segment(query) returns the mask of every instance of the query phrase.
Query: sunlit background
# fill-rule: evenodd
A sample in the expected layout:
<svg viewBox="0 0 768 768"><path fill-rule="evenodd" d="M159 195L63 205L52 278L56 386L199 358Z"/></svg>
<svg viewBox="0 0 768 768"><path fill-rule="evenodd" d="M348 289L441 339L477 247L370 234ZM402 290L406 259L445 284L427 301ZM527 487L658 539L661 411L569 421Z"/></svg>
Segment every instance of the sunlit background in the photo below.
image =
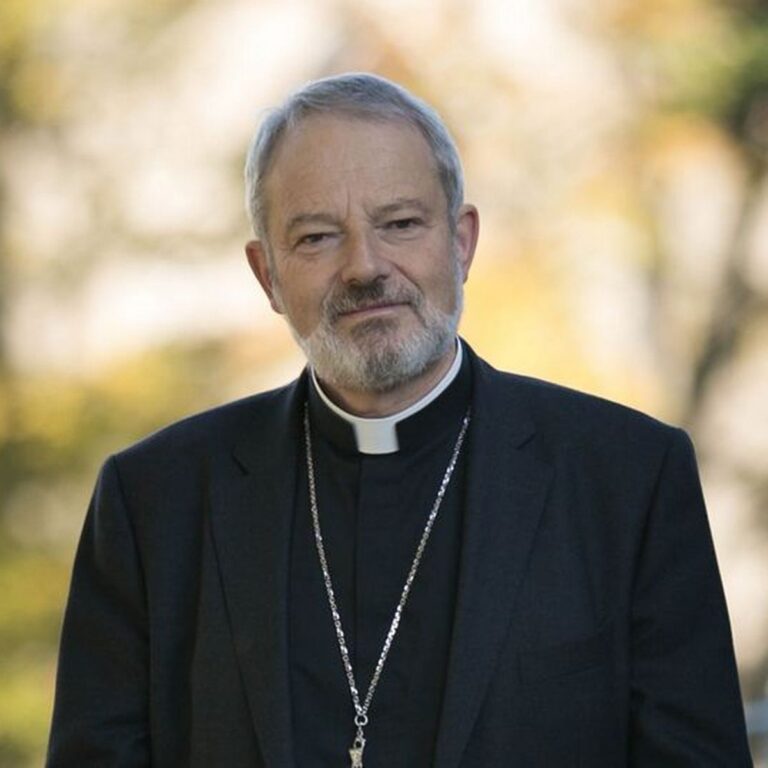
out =
<svg viewBox="0 0 768 768"><path fill-rule="evenodd" d="M743 689L753 731L768 727L759 703L768 693L768 13L761 0L721 3L708 0L67 0L0 0L0 767L41 765L50 715L57 640L74 547L96 472L106 454L183 415L284 382L299 372L302 360L247 269L241 246L249 235L242 207L241 167L248 138L263 111L308 79L348 70L371 70L399 81L436 106L453 131L464 159L469 199L481 208L482 232L461 330L475 349L497 366L554 380L629 404L687 428L694 436L731 615ZM767 766L766 747L754 737L756 763Z"/></svg>

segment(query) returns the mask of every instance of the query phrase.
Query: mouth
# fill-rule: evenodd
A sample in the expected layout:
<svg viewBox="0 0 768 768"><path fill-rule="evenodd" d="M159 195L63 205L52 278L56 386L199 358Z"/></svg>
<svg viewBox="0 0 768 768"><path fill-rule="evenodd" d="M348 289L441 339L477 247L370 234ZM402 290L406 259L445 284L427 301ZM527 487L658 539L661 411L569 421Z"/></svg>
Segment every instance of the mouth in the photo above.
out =
<svg viewBox="0 0 768 768"><path fill-rule="evenodd" d="M363 305L350 310L339 313L338 318L353 318L360 319L377 316L381 316L394 313L403 308L410 306L410 302L384 301L379 302L374 302Z"/></svg>

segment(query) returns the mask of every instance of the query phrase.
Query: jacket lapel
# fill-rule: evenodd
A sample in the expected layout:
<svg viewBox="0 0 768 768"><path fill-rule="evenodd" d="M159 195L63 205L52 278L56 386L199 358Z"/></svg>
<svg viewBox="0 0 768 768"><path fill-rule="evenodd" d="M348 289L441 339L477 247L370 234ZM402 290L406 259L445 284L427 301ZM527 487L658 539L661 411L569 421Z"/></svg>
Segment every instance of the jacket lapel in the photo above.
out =
<svg viewBox="0 0 768 768"><path fill-rule="evenodd" d="M469 437L465 517L457 599L449 664L434 763L435 768L457 768L479 711L513 615L516 598L539 521L551 475L550 467L527 450L535 430L524 406L515 396L516 389L505 374L499 374L470 352L473 365L473 414Z"/></svg>
<svg viewBox="0 0 768 768"><path fill-rule="evenodd" d="M291 733L287 637L289 556L300 430L300 414L306 382L303 378L275 395L274 405L263 403L250 422L243 425L241 438L228 458L227 468L212 481L212 529L229 617L254 725L266 768L293 768Z"/></svg>

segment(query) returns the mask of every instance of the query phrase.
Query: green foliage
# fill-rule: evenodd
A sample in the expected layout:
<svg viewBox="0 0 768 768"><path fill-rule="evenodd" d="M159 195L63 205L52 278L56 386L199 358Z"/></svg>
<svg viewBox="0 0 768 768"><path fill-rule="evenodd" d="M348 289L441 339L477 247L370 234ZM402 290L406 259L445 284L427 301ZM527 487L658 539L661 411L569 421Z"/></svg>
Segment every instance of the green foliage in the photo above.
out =
<svg viewBox="0 0 768 768"><path fill-rule="evenodd" d="M58 629L60 612L66 593L70 567L41 553L18 552L0 560L0 594L4 595L0 609L0 658L9 659L15 650L25 644L47 644Z"/></svg>
<svg viewBox="0 0 768 768"><path fill-rule="evenodd" d="M35 55L35 47L53 18L54 0L5 0L0 5L0 124L16 122L21 116L29 116L30 97L39 95L46 69L50 79L49 88L54 78L54 71L47 66L44 59ZM46 111L43 99L34 102Z"/></svg>
<svg viewBox="0 0 768 768"><path fill-rule="evenodd" d="M25 768L29 766L42 764L42 754L47 740L46 736L51 710L51 694L55 664L55 653L46 648L27 647L10 658L5 658L0 666L0 767L5 768Z"/></svg>
<svg viewBox="0 0 768 768"><path fill-rule="evenodd" d="M0 607L0 766L30 765L45 743L50 714L56 640L60 623L60 611L65 599L70 567L43 554L19 552L0 558L0 594L4 595Z"/></svg>
<svg viewBox="0 0 768 768"><path fill-rule="evenodd" d="M668 108L694 112L719 122L739 141L765 143L768 149L768 127L756 125L757 111L764 111L768 102L768 11L741 11L722 15L720 23L703 35L695 28L656 43L662 103Z"/></svg>

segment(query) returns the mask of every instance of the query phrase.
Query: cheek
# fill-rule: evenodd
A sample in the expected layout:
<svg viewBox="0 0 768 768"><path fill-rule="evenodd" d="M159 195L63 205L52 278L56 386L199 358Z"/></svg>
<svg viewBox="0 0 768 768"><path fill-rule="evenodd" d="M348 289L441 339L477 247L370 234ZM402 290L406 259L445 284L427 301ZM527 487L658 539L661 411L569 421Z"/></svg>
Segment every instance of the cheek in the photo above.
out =
<svg viewBox="0 0 768 768"><path fill-rule="evenodd" d="M302 336L307 336L315 330L322 316L322 305L325 294L322 290L312 290L305 286L300 287L295 286L289 291L285 291L282 297L284 310L289 321L296 331Z"/></svg>
<svg viewBox="0 0 768 768"><path fill-rule="evenodd" d="M285 263L278 273L278 280L275 287L279 289L280 299L285 308L287 313L298 317L307 314L315 304L321 304L324 293L324 277L316 271L305 269L291 268Z"/></svg>
<svg viewBox="0 0 768 768"><path fill-rule="evenodd" d="M442 311L453 312L462 283L461 277L456 277L460 274L453 258L448 259L444 257L439 262L440 266L423 277L421 285L427 299L439 307Z"/></svg>

